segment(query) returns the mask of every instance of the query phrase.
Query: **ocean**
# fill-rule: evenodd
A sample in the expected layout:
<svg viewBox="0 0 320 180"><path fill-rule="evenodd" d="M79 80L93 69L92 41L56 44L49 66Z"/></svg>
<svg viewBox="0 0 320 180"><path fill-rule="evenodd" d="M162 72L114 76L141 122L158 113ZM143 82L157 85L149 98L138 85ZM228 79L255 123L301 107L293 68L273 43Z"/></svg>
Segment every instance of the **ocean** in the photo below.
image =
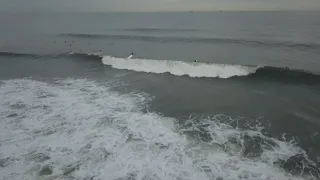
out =
<svg viewBox="0 0 320 180"><path fill-rule="evenodd" d="M159 12L150 13L0 13L0 180L318 180L320 176L320 12ZM133 52L133 58L127 58Z"/></svg>

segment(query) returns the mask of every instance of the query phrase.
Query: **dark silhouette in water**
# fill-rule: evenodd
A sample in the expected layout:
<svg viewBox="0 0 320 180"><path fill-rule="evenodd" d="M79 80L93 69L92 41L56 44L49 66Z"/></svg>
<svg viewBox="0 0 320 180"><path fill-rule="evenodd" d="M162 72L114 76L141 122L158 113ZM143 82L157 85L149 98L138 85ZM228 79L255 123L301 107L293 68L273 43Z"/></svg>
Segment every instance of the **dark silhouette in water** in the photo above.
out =
<svg viewBox="0 0 320 180"><path fill-rule="evenodd" d="M128 59L131 59L133 57L134 53L133 51L129 56Z"/></svg>

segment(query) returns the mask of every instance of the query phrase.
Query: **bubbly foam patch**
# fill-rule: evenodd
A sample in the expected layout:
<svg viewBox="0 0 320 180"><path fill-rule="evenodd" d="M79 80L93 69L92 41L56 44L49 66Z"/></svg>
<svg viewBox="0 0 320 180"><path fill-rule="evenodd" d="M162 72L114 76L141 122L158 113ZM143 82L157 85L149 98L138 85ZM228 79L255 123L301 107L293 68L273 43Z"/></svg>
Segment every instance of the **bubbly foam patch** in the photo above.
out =
<svg viewBox="0 0 320 180"><path fill-rule="evenodd" d="M293 177L282 169L272 164L276 159L284 159L303 150L291 143L277 140L262 135L259 130L246 130L236 129L226 123L218 122L220 116L206 117L191 117L181 125L176 124L176 119L164 117L152 112L144 113L145 104L150 100L148 95L142 93L122 94L110 91L107 84L100 84L82 79L68 79L49 84L49 83L25 79L17 79L0 82L0 179L13 180L53 179L110 180L225 180L253 179L258 180L291 180L304 179L300 177ZM242 147L245 142L243 135L263 138L274 143L257 158L247 158L242 155ZM206 140L197 137L207 137Z"/></svg>
<svg viewBox="0 0 320 180"><path fill-rule="evenodd" d="M162 73L169 73L173 75L180 76L186 75L192 77L210 77L229 78L235 76L245 76L255 72L258 67L253 67L237 65L215 64L211 64L195 62L194 63L178 61L162 60L137 59L116 58L109 56L104 56L102 60L103 64L112 66L113 68L120 69L124 69L136 71L140 72L153 73L159 74Z"/></svg>

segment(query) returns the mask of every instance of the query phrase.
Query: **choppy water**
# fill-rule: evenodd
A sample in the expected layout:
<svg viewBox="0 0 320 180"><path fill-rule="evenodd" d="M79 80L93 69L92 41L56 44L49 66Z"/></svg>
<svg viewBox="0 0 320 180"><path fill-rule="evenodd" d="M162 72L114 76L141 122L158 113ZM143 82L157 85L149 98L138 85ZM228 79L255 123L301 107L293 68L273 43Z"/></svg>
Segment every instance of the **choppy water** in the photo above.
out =
<svg viewBox="0 0 320 180"><path fill-rule="evenodd" d="M198 179L233 180L248 179L253 180L320 179L320 140L319 136L320 124L320 61L320 23L317 12L268 13L248 12L219 12L215 13L203 13L61 14L2 14L0 33L0 134L0 179L19 179L140 180ZM131 52L136 52L132 58L127 58Z"/></svg>

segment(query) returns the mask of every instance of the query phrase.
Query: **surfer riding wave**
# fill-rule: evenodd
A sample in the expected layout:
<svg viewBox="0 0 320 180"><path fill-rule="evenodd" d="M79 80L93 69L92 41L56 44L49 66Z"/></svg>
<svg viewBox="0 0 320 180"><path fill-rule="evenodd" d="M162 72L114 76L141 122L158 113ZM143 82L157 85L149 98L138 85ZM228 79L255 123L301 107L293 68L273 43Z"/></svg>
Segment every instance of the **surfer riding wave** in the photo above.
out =
<svg viewBox="0 0 320 180"><path fill-rule="evenodd" d="M128 57L128 59L131 59L133 57L134 53L133 51Z"/></svg>

